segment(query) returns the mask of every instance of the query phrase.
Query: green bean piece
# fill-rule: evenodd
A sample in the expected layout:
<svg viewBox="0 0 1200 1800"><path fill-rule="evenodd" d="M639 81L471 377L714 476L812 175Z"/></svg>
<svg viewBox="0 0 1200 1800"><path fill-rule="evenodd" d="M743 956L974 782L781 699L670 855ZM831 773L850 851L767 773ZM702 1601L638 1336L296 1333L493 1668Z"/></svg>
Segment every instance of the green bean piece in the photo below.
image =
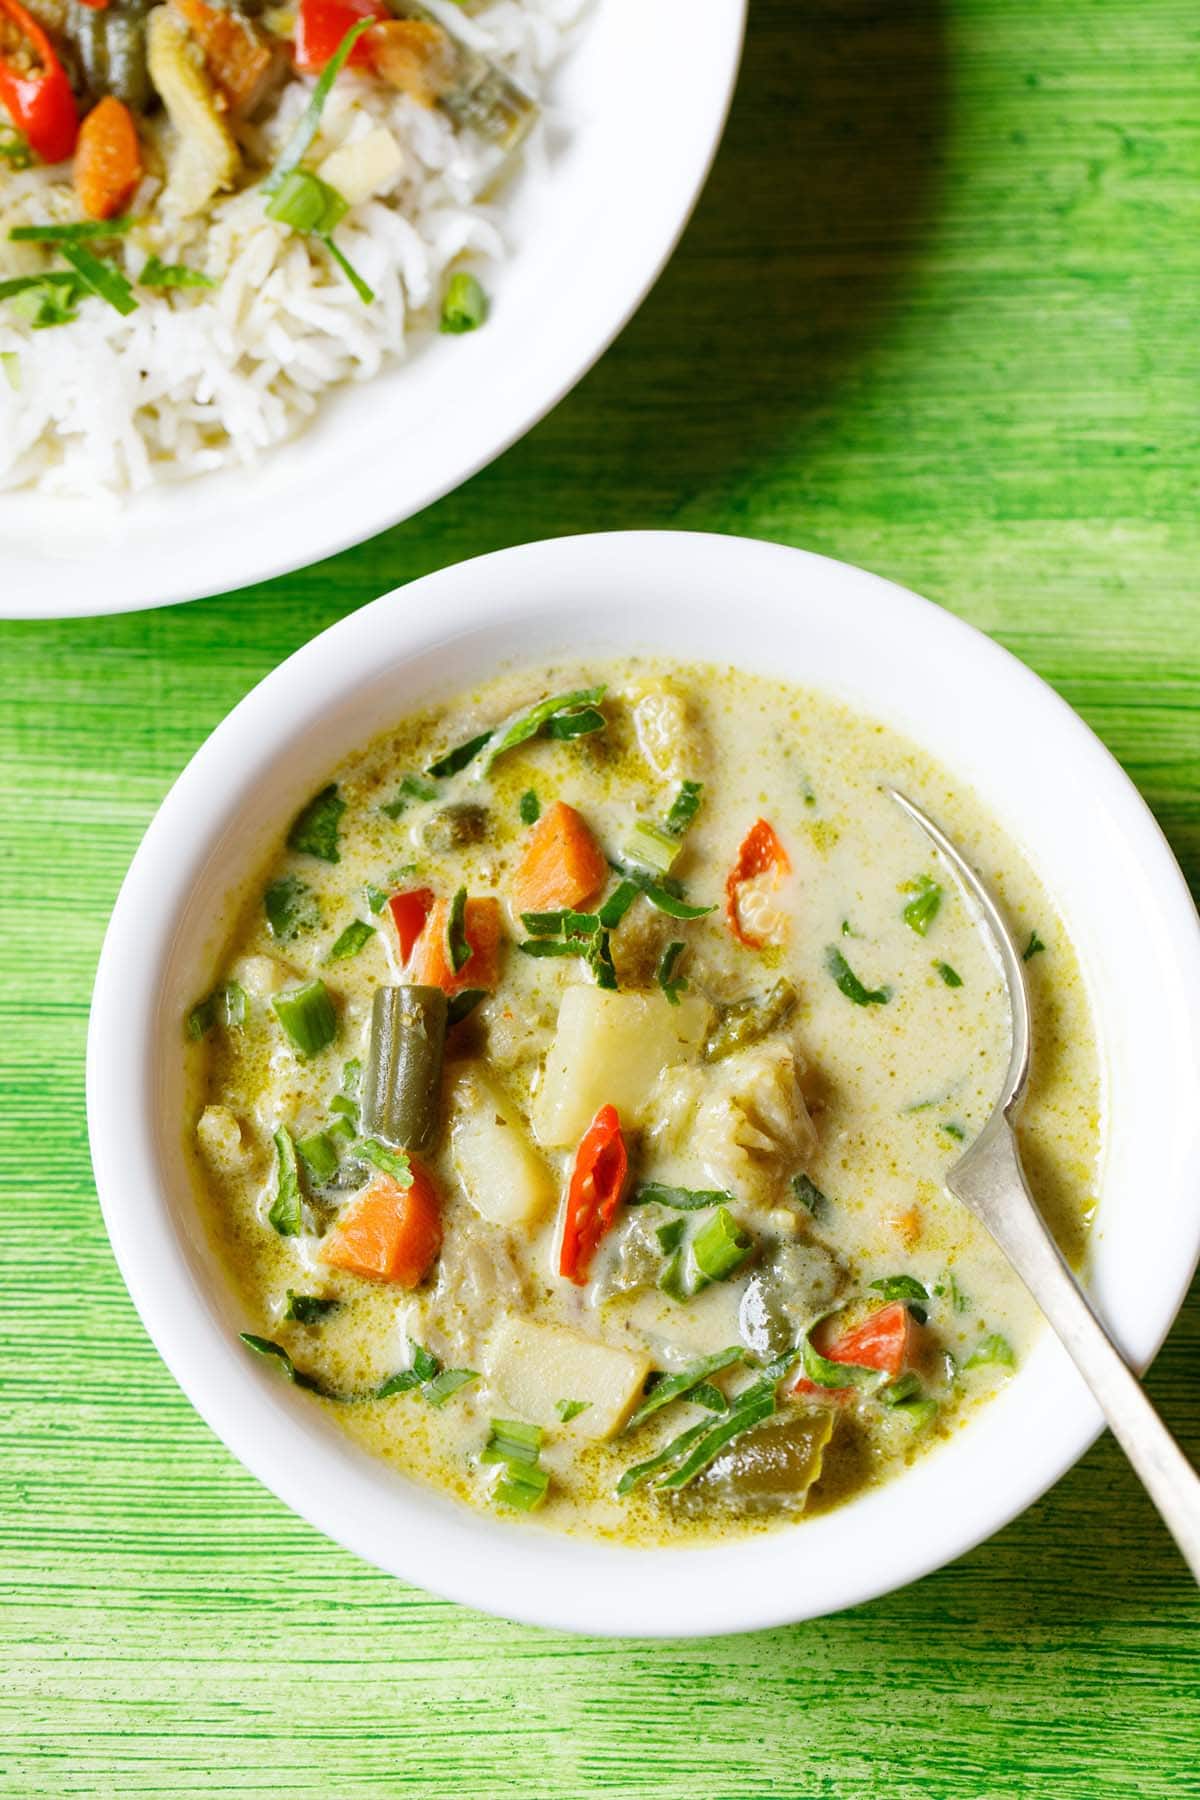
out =
<svg viewBox="0 0 1200 1800"><path fill-rule="evenodd" d="M448 1008L447 997L441 989L421 986L386 987L375 990L371 1030L361 1096L361 1117L364 1131L415 1152L427 1148L436 1135Z"/></svg>

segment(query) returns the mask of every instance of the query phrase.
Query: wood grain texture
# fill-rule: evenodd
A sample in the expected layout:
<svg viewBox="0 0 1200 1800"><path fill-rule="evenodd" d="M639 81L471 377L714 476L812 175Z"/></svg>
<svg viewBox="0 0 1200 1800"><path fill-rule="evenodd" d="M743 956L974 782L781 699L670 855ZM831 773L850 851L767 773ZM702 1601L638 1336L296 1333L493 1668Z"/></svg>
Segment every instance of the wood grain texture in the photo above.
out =
<svg viewBox="0 0 1200 1800"><path fill-rule="evenodd" d="M393 1796L481 1800L519 1794L661 1800L1126 1800L1197 1795L1197 1599L1182 1565L1110 1440L998 1538L916 1587L832 1620L727 1642L651 1645L579 1641L489 1621L375 1574L290 1515L232 1461L183 1400L141 1331L108 1252L91 1181L81 1089L88 994L105 920L128 860L159 798L193 750L247 687L314 632L380 591L462 556L557 532L662 524L766 535L828 552L902 580L991 632L1052 681L1112 747L1156 810L1195 889L1200 882L1200 616L1197 530L1200 219L1200 14L1185 0L754 0L747 61L729 134L701 208L665 278L630 328L572 397L504 459L425 515L308 573L188 607L122 619L0 628L0 1182L0 1793L16 1796ZM1149 1382L1192 1456L1200 1456L1200 1296L1194 1293Z"/></svg>

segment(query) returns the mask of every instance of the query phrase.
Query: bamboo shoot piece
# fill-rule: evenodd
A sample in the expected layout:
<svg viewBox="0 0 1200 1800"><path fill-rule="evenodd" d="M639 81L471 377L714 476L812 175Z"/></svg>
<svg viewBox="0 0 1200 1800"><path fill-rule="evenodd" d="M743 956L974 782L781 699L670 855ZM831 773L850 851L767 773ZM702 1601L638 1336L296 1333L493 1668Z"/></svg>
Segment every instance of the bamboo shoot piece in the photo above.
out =
<svg viewBox="0 0 1200 1800"><path fill-rule="evenodd" d="M507 1227L527 1227L537 1222L554 1204L557 1189L552 1173L529 1139L523 1120L515 1107L478 1065L468 1064L457 1072L451 1091L451 1155L455 1170L475 1211L492 1223Z"/></svg>
<svg viewBox="0 0 1200 1800"><path fill-rule="evenodd" d="M640 1123L652 1087L663 1069L696 1056L710 1017L709 1003L696 996L685 996L673 1007L663 995L606 990L582 984L568 989L560 1006L555 1038L548 1053L542 1085L535 1101L533 1123L541 1143L554 1147L575 1146L601 1106L615 1105L624 1126Z"/></svg>
<svg viewBox="0 0 1200 1800"><path fill-rule="evenodd" d="M470 130L507 151L517 148L538 117L539 109L534 99L497 64L449 31L417 0L387 0L397 18L433 27L443 40L436 60L426 53L421 57L421 80L429 84L434 103L459 126Z"/></svg>
<svg viewBox="0 0 1200 1800"><path fill-rule="evenodd" d="M570 1430L592 1439L609 1439L621 1429L641 1397L650 1365L648 1355L599 1343L565 1327L543 1324L521 1318L506 1318L495 1330L488 1345L485 1365L489 1379L518 1417L545 1426L558 1426L565 1410L571 1407Z"/></svg>

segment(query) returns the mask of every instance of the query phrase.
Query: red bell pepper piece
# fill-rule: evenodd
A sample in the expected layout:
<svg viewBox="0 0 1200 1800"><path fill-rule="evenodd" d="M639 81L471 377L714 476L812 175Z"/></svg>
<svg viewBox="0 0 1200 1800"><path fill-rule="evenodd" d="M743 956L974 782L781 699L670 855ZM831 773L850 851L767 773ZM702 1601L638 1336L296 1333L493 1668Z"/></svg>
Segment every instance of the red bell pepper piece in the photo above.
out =
<svg viewBox="0 0 1200 1800"><path fill-rule="evenodd" d="M893 1302L879 1309L836 1340L833 1346L821 1353L830 1361L878 1370L894 1379L912 1365L917 1356L920 1328L904 1302ZM842 1403L853 1394L853 1389L827 1389L801 1376L792 1390L795 1394L815 1395Z"/></svg>
<svg viewBox="0 0 1200 1800"><path fill-rule="evenodd" d="M78 131L77 109L69 80L46 32L17 0L0 0L0 30L0 100L36 155L47 164L59 163L73 155ZM12 47L14 30L25 40L18 53Z"/></svg>
<svg viewBox="0 0 1200 1800"><path fill-rule="evenodd" d="M739 914L739 896L742 885L768 873L773 874L775 886L791 868L790 861L772 826L760 817L751 828L741 845L737 860L726 879L726 912L731 930L741 943L752 948L762 948L763 941L744 931Z"/></svg>
<svg viewBox="0 0 1200 1800"><path fill-rule="evenodd" d="M559 1267L560 1274L580 1286L585 1285L594 1252L615 1219L627 1175L628 1157L616 1108L609 1104L601 1108L581 1141L569 1183Z"/></svg>
<svg viewBox="0 0 1200 1800"><path fill-rule="evenodd" d="M294 58L297 68L306 73L319 73L324 69L348 31L362 18L389 19L392 15L384 0L302 0L297 13L294 43ZM369 70L372 65L367 39L373 34L368 33L355 44L348 60L350 67Z"/></svg>
<svg viewBox="0 0 1200 1800"><path fill-rule="evenodd" d="M397 934L401 963L407 964L417 939L421 933L434 903L434 895L431 889L423 887L418 889L398 893L391 896L388 902Z"/></svg>

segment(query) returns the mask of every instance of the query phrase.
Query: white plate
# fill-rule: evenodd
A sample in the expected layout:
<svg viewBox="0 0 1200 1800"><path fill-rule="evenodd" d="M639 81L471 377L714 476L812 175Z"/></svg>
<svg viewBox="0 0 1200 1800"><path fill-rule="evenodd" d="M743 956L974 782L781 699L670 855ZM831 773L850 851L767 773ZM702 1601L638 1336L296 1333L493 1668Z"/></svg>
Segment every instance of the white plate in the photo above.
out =
<svg viewBox="0 0 1200 1800"><path fill-rule="evenodd" d="M573 387L623 326L655 280L687 221L719 141L740 59L746 0L596 0L552 85L550 99L566 130L545 178L525 175L509 198L505 230L516 251L487 281L494 303L485 329L469 336L428 341L407 364L331 395L309 430L253 467L194 480L116 506L18 493L0 495L0 617L65 617L133 610L221 592L316 562L409 517L466 480L521 436Z"/></svg>
<svg viewBox="0 0 1200 1800"><path fill-rule="evenodd" d="M1010 1520L1069 1467L1096 1435L1100 1415L1060 1347L1045 1331L1022 1369L961 1433L879 1489L797 1527L704 1549L630 1550L483 1516L404 1478L350 1442L317 1406L248 1356L236 1340L244 1322L202 1234L184 1162L183 1014L214 979L226 895L343 755L439 692L473 685L504 661L649 650L719 660L827 690L911 736L976 793L1046 881L1076 945L1094 1009L1108 1094L1108 1135L1088 1277L1098 1304L1136 1365L1152 1357L1183 1300L1200 1246L1200 929L1184 881L1151 815L1115 761L1069 708L1022 664L952 615L868 574L797 551L737 538L641 533L560 540L507 551L431 575L343 620L289 659L242 701L193 758L153 821L121 892L100 961L88 1042L88 1114L100 1197L113 1247L147 1329L194 1405L254 1474L320 1529L386 1570L484 1610L544 1625L630 1635L687 1635L763 1627L829 1612L874 1596L945 1563Z"/></svg>

